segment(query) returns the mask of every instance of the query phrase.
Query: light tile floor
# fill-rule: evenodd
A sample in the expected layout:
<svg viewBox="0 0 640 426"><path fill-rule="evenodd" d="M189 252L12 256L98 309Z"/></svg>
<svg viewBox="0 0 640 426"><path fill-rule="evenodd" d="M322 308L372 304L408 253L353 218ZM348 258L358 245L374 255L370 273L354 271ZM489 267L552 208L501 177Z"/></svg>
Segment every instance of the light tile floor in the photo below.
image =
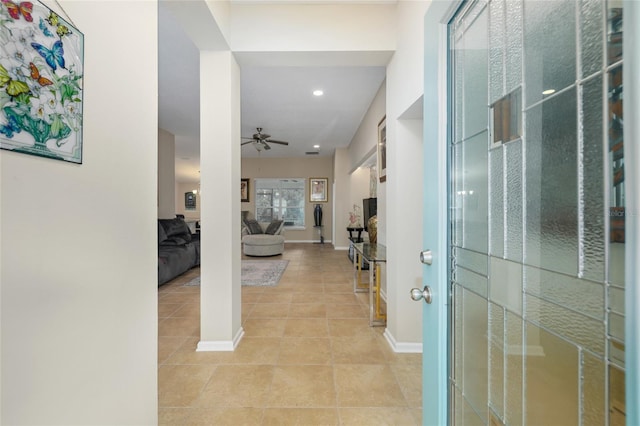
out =
<svg viewBox="0 0 640 426"><path fill-rule="evenodd" d="M353 294L353 271L345 251L335 251L330 244L286 244L285 254L268 259L288 259L290 264L276 287L242 287L242 317L245 336L234 352L194 352L199 336L199 287L183 286L199 273L199 269L192 270L159 288L159 322L158 375L159 425L421 425L421 354L394 354L382 334L385 327L368 327L368 294Z"/></svg>

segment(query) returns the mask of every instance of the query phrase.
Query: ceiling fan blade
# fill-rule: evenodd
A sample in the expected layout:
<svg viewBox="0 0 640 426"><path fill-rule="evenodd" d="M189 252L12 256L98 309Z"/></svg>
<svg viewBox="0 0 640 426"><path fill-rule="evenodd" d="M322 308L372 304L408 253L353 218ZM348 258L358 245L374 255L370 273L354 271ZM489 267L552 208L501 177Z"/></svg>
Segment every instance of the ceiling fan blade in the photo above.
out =
<svg viewBox="0 0 640 426"><path fill-rule="evenodd" d="M266 142L278 144L283 145L289 145L289 142L274 140L270 139L266 141Z"/></svg>
<svg viewBox="0 0 640 426"><path fill-rule="evenodd" d="M241 146L251 143L253 143L253 140L249 140L251 141L243 142L242 141Z"/></svg>
<svg viewBox="0 0 640 426"><path fill-rule="evenodd" d="M255 138L251 137L241 137L241 139L248 139L252 140Z"/></svg>
<svg viewBox="0 0 640 426"><path fill-rule="evenodd" d="M262 146L263 144L265 150L270 150L271 148L264 140L260 142L262 143Z"/></svg>

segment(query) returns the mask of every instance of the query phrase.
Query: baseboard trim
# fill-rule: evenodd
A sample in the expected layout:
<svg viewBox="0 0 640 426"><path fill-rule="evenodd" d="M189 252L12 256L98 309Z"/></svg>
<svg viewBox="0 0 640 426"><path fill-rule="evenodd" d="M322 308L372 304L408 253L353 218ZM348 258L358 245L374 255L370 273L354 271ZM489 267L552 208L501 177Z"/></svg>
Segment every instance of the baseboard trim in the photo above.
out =
<svg viewBox="0 0 640 426"><path fill-rule="evenodd" d="M237 346L242 339L244 335L244 331L241 326L232 341L202 341L198 342L196 350L197 352L220 351L234 351Z"/></svg>
<svg viewBox="0 0 640 426"><path fill-rule="evenodd" d="M397 342L393 336L386 328L383 335L389 344L392 349L395 353L423 353L423 343L407 342Z"/></svg>

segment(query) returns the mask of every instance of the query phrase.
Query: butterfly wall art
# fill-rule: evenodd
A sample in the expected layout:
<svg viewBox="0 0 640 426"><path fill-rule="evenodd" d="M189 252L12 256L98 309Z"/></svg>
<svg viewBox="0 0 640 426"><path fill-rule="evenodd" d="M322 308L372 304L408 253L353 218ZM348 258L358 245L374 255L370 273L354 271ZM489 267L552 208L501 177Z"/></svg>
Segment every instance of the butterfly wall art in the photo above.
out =
<svg viewBox="0 0 640 426"><path fill-rule="evenodd" d="M80 31L53 11L37 1L24 1L0 0L0 149L77 163L82 163L83 58L84 36Z"/></svg>

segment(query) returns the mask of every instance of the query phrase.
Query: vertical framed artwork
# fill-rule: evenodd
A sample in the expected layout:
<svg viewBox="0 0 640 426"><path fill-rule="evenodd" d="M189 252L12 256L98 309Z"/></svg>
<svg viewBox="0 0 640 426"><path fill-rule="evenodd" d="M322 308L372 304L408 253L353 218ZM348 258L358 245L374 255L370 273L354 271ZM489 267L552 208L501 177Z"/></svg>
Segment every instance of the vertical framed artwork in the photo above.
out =
<svg viewBox="0 0 640 426"><path fill-rule="evenodd" d="M379 179L381 183L386 181L386 172L387 168L386 159L386 116L384 116L378 125L378 133L377 156L377 166L379 173Z"/></svg>
<svg viewBox="0 0 640 426"><path fill-rule="evenodd" d="M0 148L17 152L82 164L83 59L84 36L76 27L39 2L1 0L0 9Z"/></svg>
<svg viewBox="0 0 640 426"><path fill-rule="evenodd" d="M188 210L196 210L196 194L191 191L185 193L185 209Z"/></svg>
<svg viewBox="0 0 640 426"><path fill-rule="evenodd" d="M246 178L242 178L241 181L241 202L248 202L250 201L249 196L249 185L250 179Z"/></svg>
<svg viewBox="0 0 640 426"><path fill-rule="evenodd" d="M309 178L309 202L328 202L328 178Z"/></svg>

